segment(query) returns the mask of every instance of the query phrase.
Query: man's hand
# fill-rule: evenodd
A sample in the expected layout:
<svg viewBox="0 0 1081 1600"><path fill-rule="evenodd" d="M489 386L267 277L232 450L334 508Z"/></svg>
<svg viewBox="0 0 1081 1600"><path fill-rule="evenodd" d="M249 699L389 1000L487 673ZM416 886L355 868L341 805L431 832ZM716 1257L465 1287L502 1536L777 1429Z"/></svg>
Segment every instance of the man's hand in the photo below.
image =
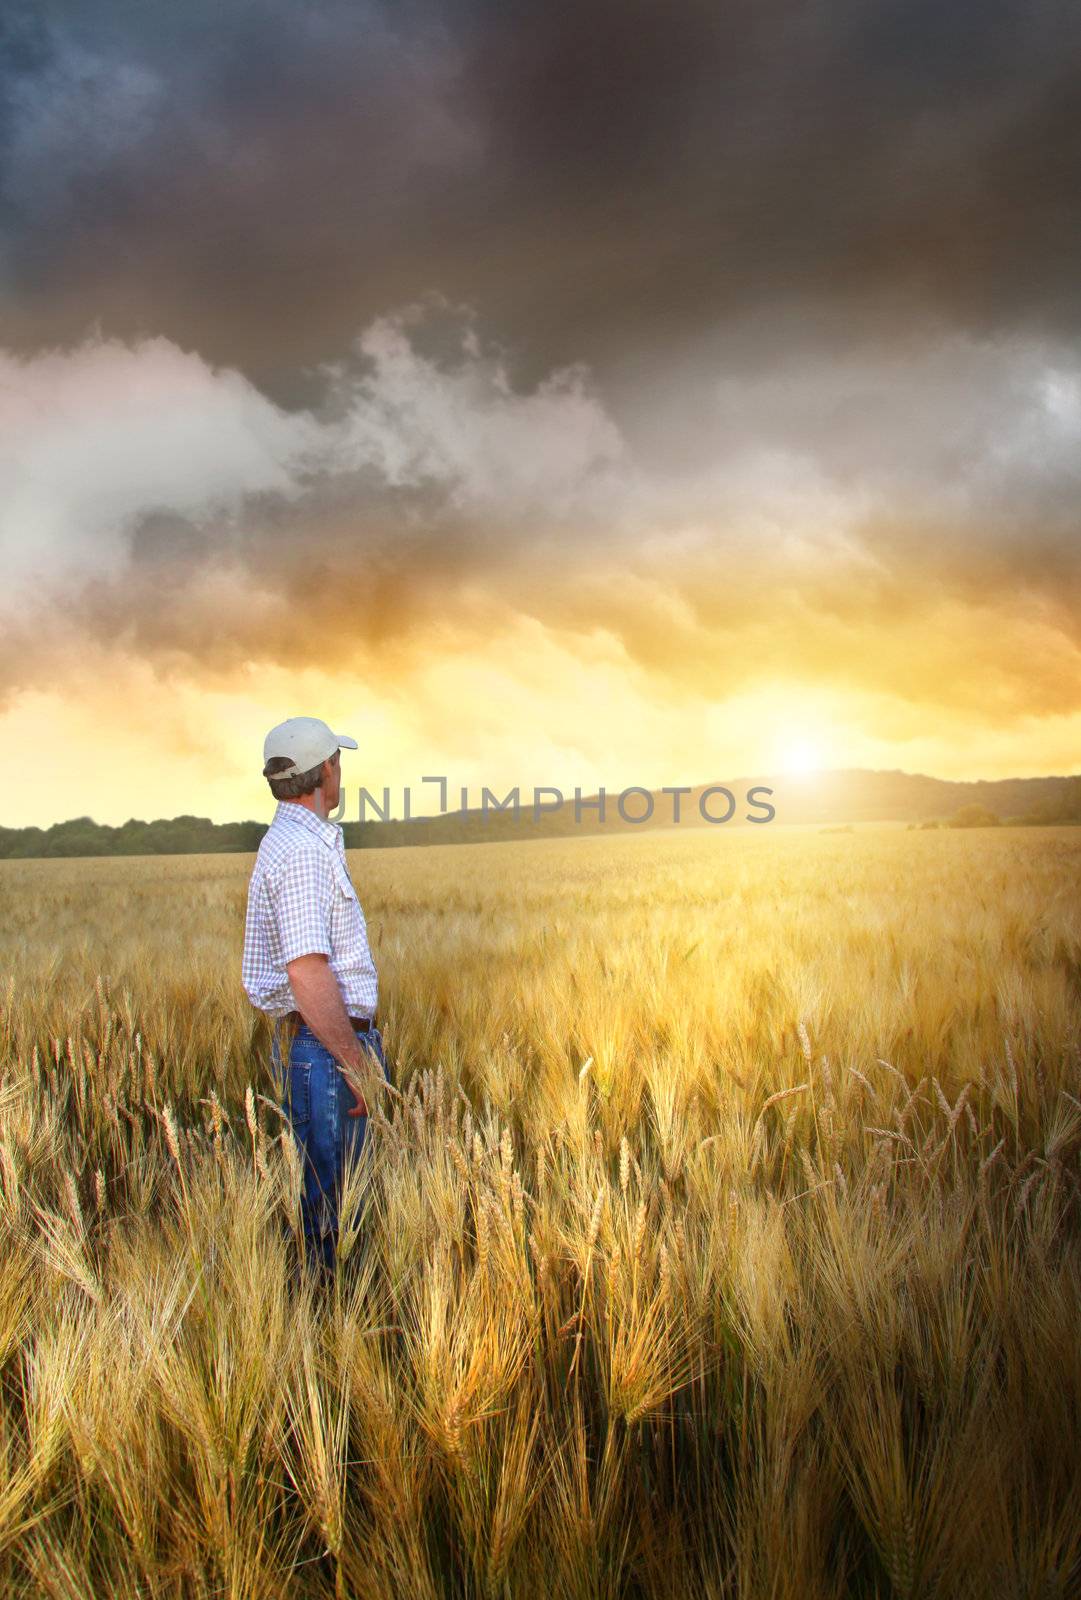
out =
<svg viewBox="0 0 1081 1600"><path fill-rule="evenodd" d="M362 1082L353 1076L351 1070L343 1065L342 1074L356 1099L356 1104L347 1110L346 1115L350 1117L367 1116L368 1112L367 1102L364 1095Z"/></svg>
<svg viewBox="0 0 1081 1600"><path fill-rule="evenodd" d="M384 1088L390 1087L378 1072L378 1064L372 1052L353 1029L338 985L325 954L309 953L286 963L286 969L298 1009L313 1033L340 1064L343 1074L358 1103L346 1113L354 1117L368 1114L367 1095L373 1085Z"/></svg>
<svg viewBox="0 0 1081 1600"><path fill-rule="evenodd" d="M358 1072L355 1066L342 1064L341 1069L346 1082L356 1099L356 1104L347 1110L346 1115L350 1117L367 1116L368 1112L365 1089L372 1082L367 1071L362 1070ZM361 1045L361 1053L365 1057L364 1066L369 1069L375 1065L374 1056ZM354 1039L358 1038L354 1031Z"/></svg>

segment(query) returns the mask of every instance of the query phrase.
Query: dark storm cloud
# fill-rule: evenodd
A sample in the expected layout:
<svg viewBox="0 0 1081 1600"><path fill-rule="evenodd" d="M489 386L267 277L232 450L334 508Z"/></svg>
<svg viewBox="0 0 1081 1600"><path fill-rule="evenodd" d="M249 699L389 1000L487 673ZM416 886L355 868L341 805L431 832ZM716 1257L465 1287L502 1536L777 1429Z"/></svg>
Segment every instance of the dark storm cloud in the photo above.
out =
<svg viewBox="0 0 1081 1600"><path fill-rule="evenodd" d="M23 350L78 338L97 319L107 334L162 333L214 361L238 365L283 399L305 398L304 368L335 355L371 317L432 287L476 306L513 352L522 384L565 361L588 360L614 392L672 349L707 351L736 317L788 302L807 309L801 337L813 339L817 307L844 306L848 337L893 337L930 316L983 333L1007 326L1072 337L1080 326L1081 18L1053 0L985 3L637 3L579 0L574 4L253 4L158 6L71 0L9 15L2 89L5 343Z"/></svg>

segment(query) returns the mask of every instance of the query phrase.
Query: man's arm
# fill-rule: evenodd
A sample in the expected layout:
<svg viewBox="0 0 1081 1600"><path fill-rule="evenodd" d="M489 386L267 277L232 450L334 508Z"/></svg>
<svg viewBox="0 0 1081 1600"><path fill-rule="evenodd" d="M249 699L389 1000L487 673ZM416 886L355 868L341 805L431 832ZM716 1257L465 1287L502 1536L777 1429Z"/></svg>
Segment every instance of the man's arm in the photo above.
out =
<svg viewBox="0 0 1081 1600"><path fill-rule="evenodd" d="M337 980L330 968L327 956L321 953L302 954L285 964L298 1009L313 1033L342 1066L343 1074L359 1103L348 1115L367 1115L365 1092L374 1086L387 1087L384 1079L377 1073L371 1052L364 1047L351 1025Z"/></svg>

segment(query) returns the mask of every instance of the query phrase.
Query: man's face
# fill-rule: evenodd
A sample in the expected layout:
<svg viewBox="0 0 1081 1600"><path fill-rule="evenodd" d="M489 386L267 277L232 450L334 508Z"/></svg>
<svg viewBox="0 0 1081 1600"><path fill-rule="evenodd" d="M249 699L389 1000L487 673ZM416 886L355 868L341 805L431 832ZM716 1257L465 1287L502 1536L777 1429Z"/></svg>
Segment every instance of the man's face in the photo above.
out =
<svg viewBox="0 0 1081 1600"><path fill-rule="evenodd" d="M324 763L323 774L323 792L325 808L327 813L334 811L340 801L340 751L336 751L334 756Z"/></svg>

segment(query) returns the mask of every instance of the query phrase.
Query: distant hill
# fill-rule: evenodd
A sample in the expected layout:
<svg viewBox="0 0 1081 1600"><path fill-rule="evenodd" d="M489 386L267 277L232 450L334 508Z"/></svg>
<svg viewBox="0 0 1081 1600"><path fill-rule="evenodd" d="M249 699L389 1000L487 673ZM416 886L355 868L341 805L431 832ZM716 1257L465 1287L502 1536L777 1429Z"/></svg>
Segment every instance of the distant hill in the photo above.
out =
<svg viewBox="0 0 1081 1600"><path fill-rule="evenodd" d="M1081 775L956 782L895 770L842 769L801 777L767 775L727 780L725 785L738 803L728 823L705 821L701 804L711 816L723 817L729 806L722 794L710 794L719 784L701 784L680 797L680 821L673 822L673 796L654 790L652 815L640 822L624 820L617 807L618 793L606 794L605 823L599 823L595 794L581 802L581 821L576 821L573 794L557 809L545 810L534 823L531 805L523 804L517 820L508 812L483 812L478 808L413 821L345 823L346 845L460 842L679 827L733 827L790 824L946 821L965 805L980 804L1003 820L1027 823L1081 821ZM639 817L648 810L644 797L637 792L627 797L624 809L628 817ZM775 808L772 824L747 820L750 814L762 819L764 803ZM747 798L757 799L756 806L747 806Z"/></svg>
<svg viewBox="0 0 1081 1600"><path fill-rule="evenodd" d="M680 821L673 821L674 796L659 790L652 793L652 815L640 822L625 820L618 809L619 793L606 794L604 823L599 820L595 794L580 802L581 821L576 821L573 793L558 807L546 805L534 822L531 791L525 792L517 819L510 811L473 809L411 820L343 822L347 848L478 842L614 832L644 832L659 828L757 827L787 823L838 825L890 821L916 823L947 821L966 807L980 806L1002 821L1031 825L1081 821L1081 775L959 782L895 770L847 769L801 777L765 776L728 780L725 785L736 803L733 810L718 784L699 785L679 797ZM0 858L254 852L266 829L266 822L215 824L208 819L189 815L146 823L132 819L118 827L97 824L87 816L44 828L0 829ZM623 804L626 819L647 815L650 806L641 790L628 793ZM776 812L769 824L747 820L766 817L768 805ZM729 821L706 822L702 809L719 820L731 809Z"/></svg>
<svg viewBox="0 0 1081 1600"><path fill-rule="evenodd" d="M979 803L1001 819L1027 823L1081 820L1081 775L966 781L952 781L895 770L850 769L826 772L802 779L747 780L769 783L776 788L777 820L802 823L946 820L963 807Z"/></svg>

